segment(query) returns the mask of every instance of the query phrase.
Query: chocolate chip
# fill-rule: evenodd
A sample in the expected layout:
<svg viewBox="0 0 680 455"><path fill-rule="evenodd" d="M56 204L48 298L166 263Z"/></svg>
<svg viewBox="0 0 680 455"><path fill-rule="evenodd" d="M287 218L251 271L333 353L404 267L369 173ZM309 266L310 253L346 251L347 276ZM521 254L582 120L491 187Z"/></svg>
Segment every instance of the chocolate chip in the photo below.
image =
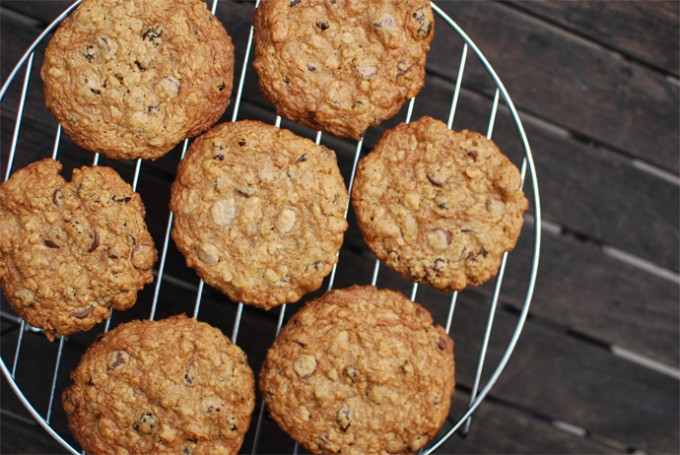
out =
<svg viewBox="0 0 680 455"><path fill-rule="evenodd" d="M299 162L303 162L307 160L307 155L305 154L301 155L297 160Z"/></svg>
<svg viewBox="0 0 680 455"><path fill-rule="evenodd" d="M162 41L163 28L159 24L154 27L150 27L143 33L142 37L144 41L147 41L156 46L158 46Z"/></svg>
<svg viewBox="0 0 680 455"><path fill-rule="evenodd" d="M59 246L51 240L50 241L49 239L44 241L45 246L46 246L49 248L59 248Z"/></svg>
<svg viewBox="0 0 680 455"><path fill-rule="evenodd" d="M227 417L226 422L228 429L230 433L236 433L238 429L238 420L236 416L237 415L232 414Z"/></svg>
<svg viewBox="0 0 680 455"><path fill-rule="evenodd" d="M77 318L82 319L86 317L93 312L93 307L89 307L87 308L70 312L72 316Z"/></svg>
<svg viewBox="0 0 680 455"><path fill-rule="evenodd" d="M312 72L315 72L317 68L315 66L308 64L307 65L307 69Z"/></svg>
<svg viewBox="0 0 680 455"><path fill-rule="evenodd" d="M433 25L431 21L426 17L425 12L423 6L414 12L412 16L418 23L417 35L420 39L424 39L431 33Z"/></svg>
<svg viewBox="0 0 680 455"><path fill-rule="evenodd" d="M184 447L182 451L182 455L192 455L192 454L191 450L187 447Z"/></svg>
<svg viewBox="0 0 680 455"><path fill-rule="evenodd" d="M133 428L137 431L143 434L148 434L152 432L156 425L156 419L154 415L150 412L146 412L141 414L140 418L133 424Z"/></svg>
<svg viewBox="0 0 680 455"><path fill-rule="evenodd" d="M291 7L293 7L300 3L301 0L292 0L289 5Z"/></svg>
<svg viewBox="0 0 680 455"><path fill-rule="evenodd" d="M240 140L239 138L238 145L242 147L246 145L246 140L242 138Z"/></svg>
<svg viewBox="0 0 680 455"><path fill-rule="evenodd" d="M447 181L447 179L443 176L438 174L434 171L427 171L426 176L429 182L436 186L442 187Z"/></svg>
<svg viewBox="0 0 680 455"><path fill-rule="evenodd" d="M142 72L146 71L146 69L139 61L135 60L135 62L134 62L138 69Z"/></svg>
<svg viewBox="0 0 680 455"><path fill-rule="evenodd" d="M101 94L101 90L100 89L92 88L91 87L90 91L96 94Z"/></svg>
<svg viewBox="0 0 680 455"><path fill-rule="evenodd" d="M443 251L451 244L452 240L452 236L450 232L442 228L435 228L426 233L426 239L429 247L436 251Z"/></svg>
<svg viewBox="0 0 680 455"><path fill-rule="evenodd" d="M220 91L223 91L225 89L226 85L223 81L218 87L219 92Z"/></svg>
<svg viewBox="0 0 680 455"><path fill-rule="evenodd" d="M443 338L439 338L436 344L439 349L441 350L445 350L446 346L446 342Z"/></svg>
<svg viewBox="0 0 680 455"><path fill-rule="evenodd" d="M119 367L128 363L129 357L128 353L124 351L114 351L109 354L109 364L108 366L109 370L113 370Z"/></svg>
<svg viewBox="0 0 680 455"><path fill-rule="evenodd" d="M150 113L156 113L160 111L160 109L159 105L154 105L152 106L148 106L147 108L147 112Z"/></svg>
<svg viewBox="0 0 680 455"><path fill-rule="evenodd" d="M94 232L93 241L89 249L88 248L88 252L93 252L99 245L99 241L100 241L98 232L95 230Z"/></svg>
<svg viewBox="0 0 680 455"><path fill-rule="evenodd" d="M103 42L109 52L111 49L108 38L105 36L101 36L99 39Z"/></svg>
<svg viewBox="0 0 680 455"><path fill-rule="evenodd" d="M54 190L52 197L52 201L55 206L61 206L63 201L63 193L62 189L59 188Z"/></svg>
<svg viewBox="0 0 680 455"><path fill-rule="evenodd" d="M96 51L95 50L95 46L91 44L87 44L82 54L88 63L90 63L94 60Z"/></svg>
<svg viewBox="0 0 680 455"><path fill-rule="evenodd" d="M123 196L118 198L114 195L113 197L112 195L112 200L117 203L123 203L127 204L131 199L131 196Z"/></svg>
<svg viewBox="0 0 680 455"><path fill-rule="evenodd" d="M483 247L481 247L478 253L479 254L486 258L488 254L488 251Z"/></svg>
<svg viewBox="0 0 680 455"><path fill-rule="evenodd" d="M224 155L220 153L217 153L213 158L214 160L223 161L224 159Z"/></svg>
<svg viewBox="0 0 680 455"><path fill-rule="evenodd" d="M467 153L467 155L474 159L476 159L478 156L478 152L476 150L472 150Z"/></svg>
<svg viewBox="0 0 680 455"><path fill-rule="evenodd" d="M288 77L284 77L283 80L283 81L285 84L289 84L290 83L290 79Z"/></svg>
<svg viewBox="0 0 680 455"><path fill-rule="evenodd" d="M446 265L446 260L445 260L441 258L437 258L434 262L434 270L436 271L440 271L444 269Z"/></svg>
<svg viewBox="0 0 680 455"><path fill-rule="evenodd" d="M328 23L326 22L316 22L316 27L317 27L322 31L324 31L328 29L329 27Z"/></svg>
<svg viewBox="0 0 680 455"><path fill-rule="evenodd" d="M466 258L467 261L476 262L476 256L474 252L469 252Z"/></svg>

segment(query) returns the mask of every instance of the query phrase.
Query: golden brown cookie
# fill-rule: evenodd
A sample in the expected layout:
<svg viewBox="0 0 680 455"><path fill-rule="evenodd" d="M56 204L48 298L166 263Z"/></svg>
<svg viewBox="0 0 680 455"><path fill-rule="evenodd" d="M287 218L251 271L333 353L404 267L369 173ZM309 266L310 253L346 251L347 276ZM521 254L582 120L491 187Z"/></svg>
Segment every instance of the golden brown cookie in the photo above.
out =
<svg viewBox="0 0 680 455"><path fill-rule="evenodd" d="M263 0L254 16L256 58L253 63L259 76L259 85L266 98L275 105L278 114L315 129L325 131L341 137L350 137L358 140L369 126L374 126L396 114L407 99L414 97L424 85L426 56L434 33L434 20L429 0L373 0L369 1L335 0Z"/></svg>
<svg viewBox="0 0 680 455"><path fill-rule="evenodd" d="M228 105L232 89L234 49L230 38L220 21L209 12L205 3L199 0L84 0L80 6L63 21L48 45L41 71L44 87L46 105L72 139L80 146L90 151L102 153L111 158L159 158L184 139L195 136L206 130L220 118Z"/></svg>
<svg viewBox="0 0 680 455"><path fill-rule="evenodd" d="M72 179L69 183L60 176L62 165L57 160L43 159L17 171L0 186L0 276L3 292L13 309L32 326L42 328L50 340L55 334L68 335L78 331L86 331L109 316L111 308L124 311L135 304L138 291L153 280L152 267L158 255L144 221L145 211L141 198L113 169L106 167L84 167L74 170Z"/></svg>
<svg viewBox="0 0 680 455"><path fill-rule="evenodd" d="M400 125L386 132L372 152L359 162L352 194L352 203L365 241L382 262L408 279L429 284L441 290L457 290L481 284L496 275L504 252L513 249L520 233L528 203L521 189L521 178L518 170L493 142L478 133L469 131L453 132L443 122L424 116L420 121Z"/></svg>
<svg viewBox="0 0 680 455"><path fill-rule="evenodd" d="M441 326L434 326L430 313L398 292L355 286L348 289L332 291L306 305L289 320L267 353L259 378L259 386L272 417L288 434L313 453L372 454L416 452L434 436L447 417L454 388L454 369L453 342Z"/></svg>
<svg viewBox="0 0 680 455"><path fill-rule="evenodd" d="M254 376L243 351L235 345L218 329L181 315L158 321L135 321L120 325L90 346L71 375L74 384L63 391L62 399L70 430L87 453L203 455L208 454L234 454L238 452L249 425L255 401Z"/></svg>
<svg viewBox="0 0 680 455"><path fill-rule="evenodd" d="M196 269L206 283L224 292L230 299L268 309L279 304L295 302L303 295L319 288L336 261L347 225L344 215L347 206L348 194L333 151L288 131L255 120L220 124L194 141L179 167L176 179L172 186L170 206L176 216L171 236L186 259L188 266Z"/></svg>

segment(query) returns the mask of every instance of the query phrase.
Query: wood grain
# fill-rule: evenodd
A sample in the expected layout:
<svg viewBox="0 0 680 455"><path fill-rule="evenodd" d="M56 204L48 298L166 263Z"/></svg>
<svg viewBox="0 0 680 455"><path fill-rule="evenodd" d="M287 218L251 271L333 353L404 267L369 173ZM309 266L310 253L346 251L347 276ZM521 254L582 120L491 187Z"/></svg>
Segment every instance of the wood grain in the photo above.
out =
<svg viewBox="0 0 680 455"><path fill-rule="evenodd" d="M679 64L678 40L680 20L680 8L676 1L591 1L585 0L563 1L535 0L533 1L511 1L514 7L556 24L589 40L621 53L626 56L640 61L664 72L675 75L679 74Z"/></svg>

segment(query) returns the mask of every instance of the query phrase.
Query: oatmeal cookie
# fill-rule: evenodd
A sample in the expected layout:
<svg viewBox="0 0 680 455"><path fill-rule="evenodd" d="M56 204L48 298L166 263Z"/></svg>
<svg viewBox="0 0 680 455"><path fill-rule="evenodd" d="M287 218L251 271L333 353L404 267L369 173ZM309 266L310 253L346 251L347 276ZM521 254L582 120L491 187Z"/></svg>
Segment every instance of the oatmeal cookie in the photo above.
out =
<svg viewBox="0 0 680 455"><path fill-rule="evenodd" d="M414 452L425 445L436 433L447 417L455 384L453 342L441 326L433 326L433 318L426 309L397 292L366 286L355 286L348 289L332 291L304 306L285 326L267 353L259 378L259 386L272 417L287 433L313 453L369 454Z"/></svg>
<svg viewBox="0 0 680 455"><path fill-rule="evenodd" d="M469 131L456 132L449 130L443 122L425 116L420 121L400 125L385 133L373 151L359 162L352 196L352 203L365 241L381 261L410 280L427 283L441 290L461 290L467 286L477 286L496 275L504 252L514 248L523 224L523 213L529 205L521 189L520 172L492 141L478 133Z"/></svg>
<svg viewBox="0 0 680 455"><path fill-rule="evenodd" d="M336 261L347 225L344 216L348 202L348 194L333 151L288 131L255 120L220 124L194 141L179 167L177 177L172 186L170 207L175 214L172 237L188 263L210 285L224 292L230 299L268 309L279 304L295 302L304 294L318 289Z"/></svg>
<svg viewBox="0 0 680 455"><path fill-rule="evenodd" d="M222 116L229 102L233 79L234 49L230 38L220 21L212 15L201 0L86 0L60 25L47 47L41 73L44 83L45 103L70 137L80 146L90 151L102 153L111 158L159 158L184 139L195 136L206 130Z"/></svg>
<svg viewBox="0 0 680 455"><path fill-rule="evenodd" d="M181 315L158 321L135 321L120 325L90 346L71 375L74 384L64 390L62 398L70 429L85 451L89 453L140 454L234 454L238 452L249 425L255 401L254 376L243 351L235 345L218 329Z"/></svg>
<svg viewBox="0 0 680 455"><path fill-rule="evenodd" d="M426 57L434 34L434 20L429 0L379 0L363 1L341 0L264 0L254 14L256 57L253 64L259 76L259 85L266 98L276 106L277 113L312 128L325 131L341 137L349 137L359 140L369 126L374 126L396 114L407 99L414 97L424 85Z"/></svg>
<svg viewBox="0 0 680 455"><path fill-rule="evenodd" d="M42 328L50 340L57 334L65 335L88 330L109 316L111 307L117 310L126 310L135 304L138 291L153 280L152 267L158 255L144 221L145 211L141 198L113 169L106 167L84 167L74 170L70 183L61 178L62 164L52 159L43 159L17 171L0 186L0 276L3 292L13 309L32 326Z"/></svg>

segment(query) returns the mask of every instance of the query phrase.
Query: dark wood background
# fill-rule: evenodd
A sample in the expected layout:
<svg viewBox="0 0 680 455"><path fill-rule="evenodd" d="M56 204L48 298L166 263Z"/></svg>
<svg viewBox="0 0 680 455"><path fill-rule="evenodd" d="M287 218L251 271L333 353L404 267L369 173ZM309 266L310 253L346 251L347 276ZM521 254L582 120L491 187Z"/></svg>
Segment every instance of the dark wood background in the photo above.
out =
<svg viewBox="0 0 680 455"><path fill-rule="evenodd" d="M440 453L679 453L679 153L679 2L671 1L536 1L445 1L437 2L474 40L500 75L521 115L536 161L543 214L543 244L535 297L528 320L514 354L495 388L474 416L469 437L453 436ZM456 421L468 404L493 283L460 294L452 330L456 342L457 388L450 419ZM1 0L0 4L1 74L3 83L26 48L69 2ZM529 215L520 243L510 258L485 368L485 381L496 364L517 322L524 295L533 245L533 218ZM463 45L438 22L436 42L429 57L427 87L416 100L414 115L429 114L445 120ZM51 154L57 124L43 106L39 71L44 45L37 52L13 170ZM65 453L28 414L2 378L0 451L4 453ZM15 380L43 416L47 411L58 343L48 343L41 334L25 332ZM179 148L153 163L143 162L139 190L147 206L149 225L159 248L163 242L168 213L168 191L180 154ZM492 82L472 55L468 57L454 129L469 128L485 132L494 92ZM177 280L163 282L156 317L194 310L197 276L186 268L171 241L165 274ZM336 288L370 281L374 258L362 243L350 212L350 229L341 253ZM238 336L255 370L273 337L278 310L267 313L245 308ZM51 423L72 444L58 397L84 348L103 330L102 324L90 333L69 337L64 346ZM253 2L221 1L216 12L234 38L239 68L243 58ZM232 334L235 305L206 287L198 317ZM23 70L1 103L2 172L4 176L16 116ZM251 66L239 118L274 119L270 106L261 98ZM521 150L505 105L501 103L493 137L518 164ZM2 302L1 357L11 367L19 332L13 312ZM293 443L265 418L260 453L291 452ZM430 309L439 323L445 321L449 296L420 286L417 299ZM92 155L76 148L64 135L58 153L67 170L91 163ZM349 179L355 144L325 136L322 141L337 151L342 173ZM134 310L114 314L112 324L149 315L154 286L144 289ZM382 268L378 284L410 292L409 284ZM111 165L131 183L135 164L101 159L100 164ZM367 153L381 133L382 127L368 132L363 153ZM282 126L309 136L314 134L285 121ZM249 432L242 450L250 453L255 435ZM403 112L385 126L404 120ZM224 119L231 119L233 102Z"/></svg>

